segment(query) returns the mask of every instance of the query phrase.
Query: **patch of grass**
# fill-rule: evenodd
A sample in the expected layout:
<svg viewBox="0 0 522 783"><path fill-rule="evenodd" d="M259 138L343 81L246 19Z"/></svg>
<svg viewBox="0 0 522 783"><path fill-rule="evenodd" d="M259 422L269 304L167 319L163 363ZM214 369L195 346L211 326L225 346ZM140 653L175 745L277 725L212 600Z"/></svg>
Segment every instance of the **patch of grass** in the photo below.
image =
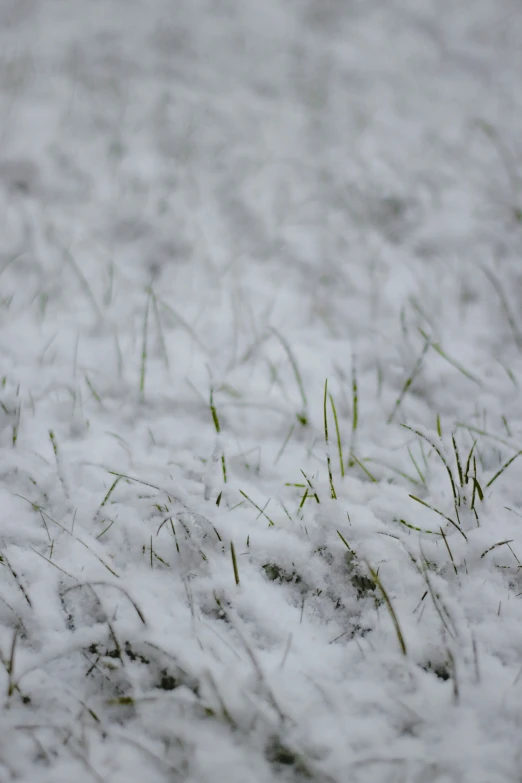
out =
<svg viewBox="0 0 522 783"><path fill-rule="evenodd" d="M437 445L429 438L424 434L417 430L405 424L401 424L404 428L412 432L422 439L426 441L439 457L443 464L448 474L452 490L455 505L456 507L459 501L459 496L453 474L446 459ZM438 419L438 428L440 432L440 419Z"/></svg>
<svg viewBox="0 0 522 783"><path fill-rule="evenodd" d="M289 745L285 743L278 737L274 736L269 741L265 749L266 759L277 768L291 768L293 772L299 780L308 779L312 779L314 776L310 768L303 755L291 749Z"/></svg>
<svg viewBox="0 0 522 783"><path fill-rule="evenodd" d="M448 681L451 677L451 665L450 661L439 663L435 663L429 662L421 667L424 671L428 672L432 672L437 678L443 681Z"/></svg>
<svg viewBox="0 0 522 783"><path fill-rule="evenodd" d="M337 534L347 550L346 557L346 562L350 576L350 581L352 585L356 590L358 599L366 598L370 593L374 596L377 585L375 580L360 572L359 562L355 552L341 532L337 529Z"/></svg>
<svg viewBox="0 0 522 783"><path fill-rule="evenodd" d="M282 583L293 583L298 584L301 582L301 578L298 574L295 569L291 572L287 571L275 563L271 562L263 565L262 567L268 579L271 581Z"/></svg>

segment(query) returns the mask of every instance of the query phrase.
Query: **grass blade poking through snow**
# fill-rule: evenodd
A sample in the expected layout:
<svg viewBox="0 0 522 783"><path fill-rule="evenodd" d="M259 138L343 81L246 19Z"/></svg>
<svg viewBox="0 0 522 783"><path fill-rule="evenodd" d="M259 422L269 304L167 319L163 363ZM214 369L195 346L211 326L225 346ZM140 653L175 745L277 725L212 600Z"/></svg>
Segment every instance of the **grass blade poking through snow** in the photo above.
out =
<svg viewBox="0 0 522 783"><path fill-rule="evenodd" d="M354 465L353 454L358 424L358 388L355 358L353 355L352 360L352 429L350 441L350 453L348 467L352 467Z"/></svg>
<svg viewBox="0 0 522 783"><path fill-rule="evenodd" d="M146 305L143 325L142 340L141 362L140 371L140 384L139 386L140 396L142 400L144 400L146 373L147 352L148 334L148 324L150 305L152 292L150 288L147 291L147 301Z"/></svg>
<svg viewBox="0 0 522 783"><path fill-rule="evenodd" d="M429 345L444 359L468 379L474 382L481 387L483 384L477 377L467 370L458 362L447 354L441 347L439 343L433 343L424 330L420 328L419 331L422 337L429 342Z"/></svg>
<svg viewBox="0 0 522 783"><path fill-rule="evenodd" d="M340 467L341 475L344 479L345 474L344 461L340 431L338 417L334 400L331 394L329 396L335 425L338 448Z"/></svg>
<svg viewBox="0 0 522 783"><path fill-rule="evenodd" d="M117 476L106 494L99 507L95 515L95 522L99 517L102 510L108 502L113 492L116 488L122 477L121 476Z"/></svg>
<svg viewBox="0 0 522 783"><path fill-rule="evenodd" d="M301 412L297 414L298 421L305 427L308 423L309 418L308 411L308 402L303 382L296 359L288 343L282 335L274 328L270 329L278 339L285 351L287 355L294 373L301 397L303 407Z"/></svg>
<svg viewBox="0 0 522 783"><path fill-rule="evenodd" d="M477 440L476 439L473 443L467 458L465 471L464 478L464 483L467 484L468 482L471 463L471 461L475 447L476 447Z"/></svg>
<svg viewBox="0 0 522 783"><path fill-rule="evenodd" d="M430 345L430 341L427 339L421 353L410 375L407 379L395 403L394 407L389 416L387 423L390 424L393 420L409 389L419 373L425 356Z"/></svg>
<svg viewBox="0 0 522 783"><path fill-rule="evenodd" d="M213 421L217 436L219 437L221 433L221 428L216 408L214 404L213 397L213 390L211 387L210 394L210 408ZM227 472L225 456L224 452L222 452L221 457L223 480L226 485L227 482Z"/></svg>
<svg viewBox="0 0 522 783"><path fill-rule="evenodd" d="M443 454L436 444L425 435L419 431L403 423L402 426L415 434L427 442L435 451L441 460L447 471L451 484L455 506L456 508L459 501L459 496L452 472Z"/></svg>
<svg viewBox="0 0 522 783"><path fill-rule="evenodd" d="M460 458L456 442L454 435L452 435L452 442L455 454L456 461L458 472L460 484L461 487L464 487L464 476L461 465Z"/></svg>
<svg viewBox="0 0 522 783"><path fill-rule="evenodd" d="M327 464L329 479L331 494L332 499L337 499L336 491L334 486L331 462L329 446L328 423L327 407L328 391L328 382L327 379L325 380L323 410L324 414L324 426L326 450Z"/></svg>
<svg viewBox="0 0 522 783"><path fill-rule="evenodd" d="M295 424L292 424L288 433L274 461L274 465L276 465L284 452L291 438L295 428Z"/></svg>
<svg viewBox="0 0 522 783"><path fill-rule="evenodd" d="M357 464L364 472L367 475L371 482L375 483L378 481L377 480L373 475L357 457L352 453L352 457L353 463L351 464Z"/></svg>
<svg viewBox="0 0 522 783"><path fill-rule="evenodd" d="M237 560L235 550L233 542L231 542L230 545L231 556L235 581L236 585L239 585L240 581Z"/></svg>
<svg viewBox="0 0 522 783"><path fill-rule="evenodd" d="M461 527L453 520L444 514L436 508L430 505L424 501L415 496L410 494L409 497L413 500L439 515L445 519L460 532L460 533L467 541L467 538Z"/></svg>
<svg viewBox="0 0 522 783"><path fill-rule="evenodd" d="M403 519L397 519L393 520L396 521L403 525L409 529L413 530L420 533L440 536L439 532L427 529L423 529L408 522Z"/></svg>
<svg viewBox="0 0 522 783"><path fill-rule="evenodd" d="M440 531L440 532L444 542L450 558L455 573L458 577L458 571L455 563L454 558L445 534L441 526Z"/></svg>
<svg viewBox="0 0 522 783"><path fill-rule="evenodd" d="M350 554L354 555L355 554L348 543L344 536L343 536L339 530L337 530L338 535L341 540L350 553Z"/></svg>
<svg viewBox="0 0 522 783"><path fill-rule="evenodd" d="M495 291L499 299L507 321L512 331L515 344L519 350L522 349L522 334L512 313L509 303L500 283L490 270L481 265L482 270L488 279Z"/></svg>
<svg viewBox="0 0 522 783"><path fill-rule="evenodd" d="M160 348L165 367L168 372L169 369L169 362L168 353L165 340L162 322L155 293L151 287L151 296L153 311L157 329Z"/></svg>
<svg viewBox="0 0 522 783"><path fill-rule="evenodd" d="M377 572L371 567L366 560L366 564L371 576L383 598L393 623L399 644L403 655L407 657L407 648L403 634L396 614L390 599L383 585Z"/></svg>
<svg viewBox="0 0 522 783"><path fill-rule="evenodd" d="M246 493L239 489L240 494L254 507L259 511L260 515L264 516L268 521L270 526L274 526L274 522L266 515L265 511L256 504Z"/></svg>
<svg viewBox="0 0 522 783"><path fill-rule="evenodd" d="M53 430L49 430L49 435L55 457L57 469L58 476L63 489L64 495L68 501L70 495L67 482L65 476L63 472L61 459L57 441Z"/></svg>
<svg viewBox="0 0 522 783"><path fill-rule="evenodd" d="M517 458L522 452L522 451L519 451L505 463L497 473L490 480L486 485L486 488L489 488L496 480Z"/></svg>
<svg viewBox="0 0 522 783"><path fill-rule="evenodd" d="M408 452L411 460L420 478L423 485L426 486L426 482L425 478L418 465L412 453L410 448L408 446Z"/></svg>

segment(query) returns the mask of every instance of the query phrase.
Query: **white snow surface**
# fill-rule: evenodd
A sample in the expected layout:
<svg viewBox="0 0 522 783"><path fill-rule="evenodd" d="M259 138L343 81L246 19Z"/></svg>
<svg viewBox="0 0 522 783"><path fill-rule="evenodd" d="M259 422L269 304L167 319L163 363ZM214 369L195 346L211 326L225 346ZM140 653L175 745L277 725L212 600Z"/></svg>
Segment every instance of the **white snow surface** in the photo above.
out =
<svg viewBox="0 0 522 783"><path fill-rule="evenodd" d="M522 780L522 461L515 458L522 446L522 5L511 0L0 0L0 781L4 783L216 783L298 783L511 783ZM328 444L325 439L323 402L327 378ZM344 458L340 463L332 395Z"/></svg>

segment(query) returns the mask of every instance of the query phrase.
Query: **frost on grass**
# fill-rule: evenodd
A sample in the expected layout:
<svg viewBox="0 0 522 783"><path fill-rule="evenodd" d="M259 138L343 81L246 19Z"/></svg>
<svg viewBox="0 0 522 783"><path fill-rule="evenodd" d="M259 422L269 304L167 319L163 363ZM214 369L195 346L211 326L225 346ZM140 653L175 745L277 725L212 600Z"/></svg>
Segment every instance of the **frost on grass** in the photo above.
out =
<svg viewBox="0 0 522 783"><path fill-rule="evenodd" d="M90 3L22 0L2 3L0 77L0 341L0 781L36 783L83 781L268 783L272 781L509 783L522 777L520 752L522 667L521 406L522 16L516 0L459 4L429 0L216 3L205 0Z"/></svg>

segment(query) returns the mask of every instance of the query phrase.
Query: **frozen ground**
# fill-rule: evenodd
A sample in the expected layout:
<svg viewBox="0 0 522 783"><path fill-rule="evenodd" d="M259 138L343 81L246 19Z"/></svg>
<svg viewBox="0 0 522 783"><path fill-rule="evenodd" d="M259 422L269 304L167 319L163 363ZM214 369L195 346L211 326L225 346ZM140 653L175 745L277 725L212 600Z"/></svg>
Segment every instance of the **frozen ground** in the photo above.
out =
<svg viewBox="0 0 522 783"><path fill-rule="evenodd" d="M522 8L517 0L0 0L0 451L0 780L4 783L176 783L268 783L275 780L345 783L511 783L522 780L522 458L506 466L522 446ZM325 439L323 402L327 378L328 448Z"/></svg>

